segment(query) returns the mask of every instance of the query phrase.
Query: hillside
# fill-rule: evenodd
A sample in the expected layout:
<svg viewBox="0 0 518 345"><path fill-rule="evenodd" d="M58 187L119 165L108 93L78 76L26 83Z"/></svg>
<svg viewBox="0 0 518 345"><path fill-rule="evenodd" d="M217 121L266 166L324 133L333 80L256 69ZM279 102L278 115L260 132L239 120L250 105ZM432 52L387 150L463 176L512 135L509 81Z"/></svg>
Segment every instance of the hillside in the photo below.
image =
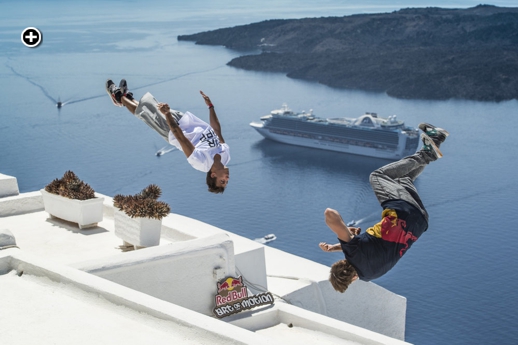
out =
<svg viewBox="0 0 518 345"><path fill-rule="evenodd" d="M466 9L412 8L389 13L289 20L273 20L188 35L178 36L178 40L191 41L206 45L221 45L235 50L255 52L233 59L228 65L248 70L283 72L289 77L318 82L332 87L380 92L384 92L393 97L409 99L447 99L454 98L485 101L500 101L518 98L518 8L504 8L486 5Z"/></svg>

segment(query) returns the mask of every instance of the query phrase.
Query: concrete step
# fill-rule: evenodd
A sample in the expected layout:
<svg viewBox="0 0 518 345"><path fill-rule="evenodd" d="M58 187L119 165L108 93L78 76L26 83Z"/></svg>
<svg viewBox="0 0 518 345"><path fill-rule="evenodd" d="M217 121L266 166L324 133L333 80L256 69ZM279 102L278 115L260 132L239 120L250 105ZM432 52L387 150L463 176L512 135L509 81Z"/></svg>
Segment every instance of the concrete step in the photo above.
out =
<svg viewBox="0 0 518 345"><path fill-rule="evenodd" d="M2 174L0 174L0 198L11 196L15 196L19 194L18 184L17 183L17 179L14 177Z"/></svg>

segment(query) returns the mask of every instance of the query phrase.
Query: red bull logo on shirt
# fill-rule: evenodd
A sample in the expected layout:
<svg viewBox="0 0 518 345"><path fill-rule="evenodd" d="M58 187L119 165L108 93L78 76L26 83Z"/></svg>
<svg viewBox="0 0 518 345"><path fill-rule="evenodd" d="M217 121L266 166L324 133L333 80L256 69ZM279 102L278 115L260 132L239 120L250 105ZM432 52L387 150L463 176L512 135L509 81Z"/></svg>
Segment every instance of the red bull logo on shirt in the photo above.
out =
<svg viewBox="0 0 518 345"><path fill-rule="evenodd" d="M411 233L413 232L407 231L406 221L392 216L387 216L382 220L381 225L381 235L384 240L401 244L406 246L400 250L400 255L401 257L410 246L409 241L415 242L418 238Z"/></svg>
<svg viewBox="0 0 518 345"><path fill-rule="evenodd" d="M217 293L215 297L215 303L216 305L213 311L215 315L219 318L231 315L238 312L260 306L274 303L274 299L270 292L267 292L256 295L248 295L249 293L247 288L243 282L243 276L236 277L228 277L218 282L217 283Z"/></svg>

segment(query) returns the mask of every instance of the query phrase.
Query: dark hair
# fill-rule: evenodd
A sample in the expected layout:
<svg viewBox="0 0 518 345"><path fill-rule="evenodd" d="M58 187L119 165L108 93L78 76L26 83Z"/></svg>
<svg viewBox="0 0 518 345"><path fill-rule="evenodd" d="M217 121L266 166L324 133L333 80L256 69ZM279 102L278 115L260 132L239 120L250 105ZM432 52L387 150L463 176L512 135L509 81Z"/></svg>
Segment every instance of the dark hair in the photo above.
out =
<svg viewBox="0 0 518 345"><path fill-rule="evenodd" d="M357 275L357 273L353 266L345 259L335 262L331 267L329 280L335 290L342 293L346 291L349 286L354 280Z"/></svg>
<svg viewBox="0 0 518 345"><path fill-rule="evenodd" d="M211 170L210 170L207 172L206 181L208 187L208 191L214 193L219 194L217 193L222 193L225 191L225 187L217 186L216 183L216 178L211 177Z"/></svg>

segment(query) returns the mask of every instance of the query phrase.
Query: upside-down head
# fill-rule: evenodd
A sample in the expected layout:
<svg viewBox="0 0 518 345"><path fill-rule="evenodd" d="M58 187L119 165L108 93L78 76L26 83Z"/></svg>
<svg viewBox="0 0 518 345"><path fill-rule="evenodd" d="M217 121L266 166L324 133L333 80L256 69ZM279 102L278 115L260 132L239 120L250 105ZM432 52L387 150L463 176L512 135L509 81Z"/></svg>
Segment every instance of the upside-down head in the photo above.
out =
<svg viewBox="0 0 518 345"><path fill-rule="evenodd" d="M345 292L351 283L358 279L358 275L354 267L345 259L343 259L334 263L331 267L329 280L335 290L342 293Z"/></svg>

